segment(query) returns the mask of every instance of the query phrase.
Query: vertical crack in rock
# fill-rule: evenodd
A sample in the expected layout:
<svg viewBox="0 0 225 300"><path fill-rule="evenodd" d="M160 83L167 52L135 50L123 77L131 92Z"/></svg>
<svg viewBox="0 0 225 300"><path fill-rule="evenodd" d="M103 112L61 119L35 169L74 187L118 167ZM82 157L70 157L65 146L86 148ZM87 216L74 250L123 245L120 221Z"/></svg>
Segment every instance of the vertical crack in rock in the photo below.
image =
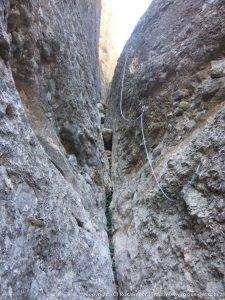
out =
<svg viewBox="0 0 225 300"><path fill-rule="evenodd" d="M110 206L112 201L113 195L113 190L111 190L111 192L106 193L106 206L105 211L107 223L107 230L109 243L109 247L112 264L112 269L113 271L116 288L117 294L118 300L119 298L119 287L118 283L117 272L116 268L114 250L113 236L113 232L112 213L111 208Z"/></svg>
<svg viewBox="0 0 225 300"><path fill-rule="evenodd" d="M105 204L105 211L107 226L107 232L108 236L109 248L111 258L113 274L116 287L116 293L114 291L114 296L117 295L118 300L120 298L119 293L119 289L115 259L114 251L113 234L113 225L112 212L111 205L113 197L113 187L111 186L107 188L106 187ZM104 128L103 126L102 131L102 137L103 139L105 152L108 159L109 167L109 174L111 180L112 155L113 133L113 131L109 128ZM100 106L100 112L102 112L105 116L106 110L102 110L102 106ZM104 126L104 123L101 125Z"/></svg>

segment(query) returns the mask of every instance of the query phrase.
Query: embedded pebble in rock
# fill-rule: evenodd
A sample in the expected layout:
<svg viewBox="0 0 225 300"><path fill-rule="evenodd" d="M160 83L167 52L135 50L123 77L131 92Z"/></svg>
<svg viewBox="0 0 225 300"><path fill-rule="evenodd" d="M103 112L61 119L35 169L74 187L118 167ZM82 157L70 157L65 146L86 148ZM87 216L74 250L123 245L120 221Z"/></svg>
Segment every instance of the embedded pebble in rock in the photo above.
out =
<svg viewBox="0 0 225 300"><path fill-rule="evenodd" d="M179 104L179 108L185 110L189 107L189 103L185 101L181 101Z"/></svg>
<svg viewBox="0 0 225 300"><path fill-rule="evenodd" d="M211 62L211 76L212 78L216 78L225 77L225 59L222 60L214 61Z"/></svg>
<svg viewBox="0 0 225 300"><path fill-rule="evenodd" d="M105 111L105 109L102 103L98 103L97 106L99 110L100 113L104 113Z"/></svg>
<svg viewBox="0 0 225 300"><path fill-rule="evenodd" d="M223 82L219 79L210 79L212 78L204 80L201 84L200 84L198 88L201 95L202 95L202 99L205 101L209 101L218 91L220 88L220 84Z"/></svg>

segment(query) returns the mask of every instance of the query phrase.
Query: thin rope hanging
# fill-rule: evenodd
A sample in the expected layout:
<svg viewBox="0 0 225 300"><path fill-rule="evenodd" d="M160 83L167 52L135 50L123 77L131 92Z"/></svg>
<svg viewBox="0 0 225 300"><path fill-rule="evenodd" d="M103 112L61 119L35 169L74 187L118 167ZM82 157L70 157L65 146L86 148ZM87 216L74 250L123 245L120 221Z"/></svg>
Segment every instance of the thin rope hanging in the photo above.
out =
<svg viewBox="0 0 225 300"><path fill-rule="evenodd" d="M141 115L141 126L142 138L146 154L149 165L153 176L158 187L166 199L170 201L173 201L164 191L159 182L154 170L153 166L152 161L149 155L146 142L144 131L143 121L144 115L144 111Z"/></svg>
<svg viewBox="0 0 225 300"><path fill-rule="evenodd" d="M125 60L123 71L122 78L121 90L120 97L120 112L123 119L128 122L136 122L141 116L143 112L142 110L142 112L137 118L133 119L127 119L123 113L122 105L123 103L123 98L124 82L126 70L126 67L128 58L128 54L127 53Z"/></svg>
<svg viewBox="0 0 225 300"><path fill-rule="evenodd" d="M164 191L162 187L159 182L154 170L151 158L150 159L149 153L147 147L146 138L145 138L143 121L144 117L144 113L148 110L148 106L143 106L142 108L142 112L137 118L133 119L129 118L129 119L125 117L122 106L123 102L123 96L124 82L126 70L127 62L128 58L128 54L127 53L125 60L124 67L122 75L121 91L120 96L120 112L123 119L128 122L135 122L139 120L140 119L141 130L143 143L144 145L146 155L148 163L150 167L151 172L157 185L159 189L162 193L165 198L170 201L173 201Z"/></svg>

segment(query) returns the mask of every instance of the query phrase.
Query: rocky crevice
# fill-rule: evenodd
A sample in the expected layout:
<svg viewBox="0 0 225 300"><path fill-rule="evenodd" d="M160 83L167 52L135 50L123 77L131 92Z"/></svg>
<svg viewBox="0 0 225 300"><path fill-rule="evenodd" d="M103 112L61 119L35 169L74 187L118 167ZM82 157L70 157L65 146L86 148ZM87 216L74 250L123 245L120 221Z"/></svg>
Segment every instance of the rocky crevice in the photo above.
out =
<svg viewBox="0 0 225 300"><path fill-rule="evenodd" d="M98 50L100 15L100 1L38 1L2 0L0 4L0 171L0 243L1 247L0 294L1 299L56 299L65 297L69 299L113 298L125 295L150 299L177 298L222 299L225 294L224 238L225 210L224 194L225 190L224 164L225 158L224 129L225 61L225 4L223 0L205 1L155 0L135 29L118 62L108 103L100 95L99 61ZM143 105L148 105L149 109L145 115L144 129L155 172L160 184L169 194L173 201L167 201L156 184L146 160L139 125L122 122L119 106L122 73L126 55L128 59L124 87L123 109L125 113L134 116L140 112ZM107 126L112 123L112 129Z"/></svg>
<svg viewBox="0 0 225 300"><path fill-rule="evenodd" d="M115 294L119 300L119 288L117 275L117 271L115 259L115 252L113 240L113 230L112 215L112 211L110 206L112 202L113 195L113 191L112 191L106 194L106 207L105 211L107 223L107 231L109 243L109 247L112 265L112 269L113 271L115 284L117 293L114 292L114 296Z"/></svg>
<svg viewBox="0 0 225 300"><path fill-rule="evenodd" d="M118 280L117 275L117 269L115 261L114 245L113 238L113 221L112 214L113 214L111 205L113 197L113 184L111 176L112 164L112 153L113 137L113 133L112 129L104 127L105 123L105 118L107 111L107 107L102 105L104 104L99 104L99 112L102 117L101 118L102 136L104 144L105 153L107 157L108 161L110 182L110 185L106 187L105 204L105 212L108 238L110 255L111 259L112 267L114 278L116 290L111 293L118 299L120 299L119 290Z"/></svg>

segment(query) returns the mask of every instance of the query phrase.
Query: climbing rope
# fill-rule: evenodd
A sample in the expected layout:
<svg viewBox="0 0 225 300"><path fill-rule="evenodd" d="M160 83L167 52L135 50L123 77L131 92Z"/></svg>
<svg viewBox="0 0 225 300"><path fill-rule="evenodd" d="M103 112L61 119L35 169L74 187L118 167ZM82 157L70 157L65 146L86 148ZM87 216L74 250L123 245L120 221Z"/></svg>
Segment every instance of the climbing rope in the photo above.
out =
<svg viewBox="0 0 225 300"><path fill-rule="evenodd" d="M128 57L128 53L125 59L124 67L122 77L121 89L120 98L120 112L123 119L128 122L135 122L139 120L140 119L141 130L143 143L144 145L146 155L148 163L150 167L151 172L159 189L162 193L165 198L170 201L173 201L164 191L162 187L159 182L154 170L151 158L150 158L148 150L145 136L144 131L144 113L148 110L148 106L144 106L143 105L141 114L136 118L134 119L129 118L129 119L125 117L122 107L123 101L124 80L125 78L126 69Z"/></svg>
<svg viewBox="0 0 225 300"><path fill-rule="evenodd" d="M142 107L142 112L137 118L133 119L127 119L123 113L122 105L123 103L123 96L124 82L126 70L126 68L128 57L128 53L125 59L124 67L122 77L121 91L120 96L120 112L123 119L128 122L136 122L141 116L143 112L143 108Z"/></svg>
<svg viewBox="0 0 225 300"><path fill-rule="evenodd" d="M149 155L146 142L144 131L143 120L144 116L144 112L142 112L141 117L141 126L142 138L146 154L147 159L153 176L158 187L166 199L170 201L173 201L164 191L159 182L154 170L153 166L152 161Z"/></svg>

